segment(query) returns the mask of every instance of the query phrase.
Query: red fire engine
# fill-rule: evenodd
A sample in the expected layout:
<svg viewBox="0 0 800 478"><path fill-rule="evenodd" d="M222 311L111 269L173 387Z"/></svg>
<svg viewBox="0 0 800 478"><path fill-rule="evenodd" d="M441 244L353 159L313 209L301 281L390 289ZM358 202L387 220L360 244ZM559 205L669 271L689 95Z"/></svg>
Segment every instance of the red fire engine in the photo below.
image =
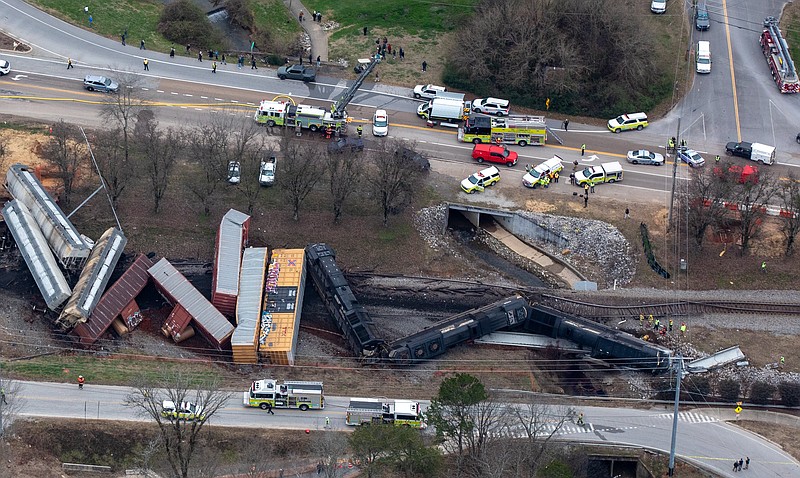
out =
<svg viewBox="0 0 800 478"><path fill-rule="evenodd" d="M764 21L764 29L761 35L760 40L761 47L771 71L774 80L778 86L781 93L796 93L800 91L800 83L795 66L790 56L788 47L778 27L778 21L773 17L767 17Z"/></svg>

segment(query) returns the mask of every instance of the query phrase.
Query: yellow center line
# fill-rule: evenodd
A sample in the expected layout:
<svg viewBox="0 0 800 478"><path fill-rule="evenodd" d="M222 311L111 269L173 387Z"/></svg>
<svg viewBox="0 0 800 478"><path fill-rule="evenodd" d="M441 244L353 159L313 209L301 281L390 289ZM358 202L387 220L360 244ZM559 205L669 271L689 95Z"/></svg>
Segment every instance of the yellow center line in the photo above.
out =
<svg viewBox="0 0 800 478"><path fill-rule="evenodd" d="M728 20L726 0L722 1L723 14L725 21L725 28L729 59L729 65L731 77L731 84L734 107L734 116L736 127L737 137L737 141L742 142L741 133L741 129L738 106L738 98L736 90L736 86L734 68L730 35L730 28Z"/></svg>

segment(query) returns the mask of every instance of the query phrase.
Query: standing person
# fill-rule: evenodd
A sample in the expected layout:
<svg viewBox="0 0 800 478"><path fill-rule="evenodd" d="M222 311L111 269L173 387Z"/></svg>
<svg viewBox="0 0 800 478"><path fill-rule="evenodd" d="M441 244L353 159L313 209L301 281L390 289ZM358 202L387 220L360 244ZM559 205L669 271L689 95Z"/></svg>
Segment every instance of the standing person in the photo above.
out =
<svg viewBox="0 0 800 478"><path fill-rule="evenodd" d="M81 391L85 383L85 380L83 376L81 375L80 374L77 380L77 382L80 390L81 388Z"/></svg>
<svg viewBox="0 0 800 478"><path fill-rule="evenodd" d="M68 58L68 62L67 69L74 68L74 64L73 66L71 58Z"/></svg>
<svg viewBox="0 0 800 478"><path fill-rule="evenodd" d="M321 66L321 56L318 55L316 60L316 64L317 68L320 68Z"/></svg>
<svg viewBox="0 0 800 478"><path fill-rule="evenodd" d="M143 40L140 40L140 50L145 50L145 40L141 39Z"/></svg>
<svg viewBox="0 0 800 478"><path fill-rule="evenodd" d="M559 174L557 171L553 173L553 178L555 183L558 183L559 181Z"/></svg>
<svg viewBox="0 0 800 478"><path fill-rule="evenodd" d="M673 330L673 326L674 324L673 319L669 319L668 325L668 329L671 334Z"/></svg>
<svg viewBox="0 0 800 478"><path fill-rule="evenodd" d="M654 322L654 326L653 330L657 330L656 331L660 328L660 321L657 317Z"/></svg>
<svg viewBox="0 0 800 478"><path fill-rule="evenodd" d="M686 322L682 322L680 328L681 334L682 336L685 335L687 327L685 323Z"/></svg>
<svg viewBox="0 0 800 478"><path fill-rule="evenodd" d="M5 389L2 387L0 387L0 398L2 401L2 403L7 405ZM748 464L749 462L749 457L748 459Z"/></svg>
<svg viewBox="0 0 800 478"><path fill-rule="evenodd" d="M224 52L223 52L221 56L221 61L222 65L226 65L226 56Z"/></svg>
<svg viewBox="0 0 800 478"><path fill-rule="evenodd" d="M583 156L585 155L586 145L584 142L581 146L581 156Z"/></svg>
<svg viewBox="0 0 800 478"><path fill-rule="evenodd" d="M149 60L145 58L143 61L144 71L149 71Z"/></svg>
<svg viewBox="0 0 800 478"><path fill-rule="evenodd" d="M357 134L359 138L361 138L363 133L363 126L359 124L357 127Z"/></svg>
<svg viewBox="0 0 800 478"><path fill-rule="evenodd" d="M304 14L302 10L299 13L298 17L300 22L304 21L303 20Z"/></svg>
<svg viewBox="0 0 800 478"><path fill-rule="evenodd" d="M175 46L171 47L170 54L170 58L174 58L175 56L175 51L174 47Z"/></svg>
<svg viewBox="0 0 800 478"><path fill-rule="evenodd" d="M189 53L191 48L191 44L190 43L186 45L186 52Z"/></svg>
<svg viewBox="0 0 800 478"><path fill-rule="evenodd" d="M325 426L326 428L330 428L330 419L329 417L325 417Z"/></svg>
<svg viewBox="0 0 800 478"><path fill-rule="evenodd" d="M212 73L214 74L216 73L217 65L216 61L215 61L213 62L212 63Z"/></svg>
<svg viewBox="0 0 800 478"><path fill-rule="evenodd" d="M366 27L363 27L363 35L366 36L368 35L368 27L364 26Z"/></svg>
<svg viewBox="0 0 800 478"><path fill-rule="evenodd" d="M203 56L202 51L199 51L198 54L198 61L202 62L203 61L202 58Z"/></svg>
<svg viewBox="0 0 800 478"><path fill-rule="evenodd" d="M564 120L563 125L565 131L568 131L569 121L568 117L567 119Z"/></svg>
<svg viewBox="0 0 800 478"><path fill-rule="evenodd" d="M121 36L121 40L122 46L126 46L126 35L124 32Z"/></svg>
<svg viewBox="0 0 800 478"><path fill-rule="evenodd" d="M426 72L427 70L427 62L424 60L423 59L422 66L422 72ZM402 59L402 56L401 57Z"/></svg>
<svg viewBox="0 0 800 478"><path fill-rule="evenodd" d="M399 50L399 56L401 61L404 60L405 55L402 47L400 47Z"/></svg>
<svg viewBox="0 0 800 478"><path fill-rule="evenodd" d="M313 62L313 57L311 52L309 52L309 64L310 66Z"/></svg>
<svg viewBox="0 0 800 478"><path fill-rule="evenodd" d="M596 184L592 183L590 185L590 191L591 193L595 193L595 185Z"/></svg>
<svg viewBox="0 0 800 478"><path fill-rule="evenodd" d="M749 456L745 459L744 469L748 469L749 468L750 460ZM4 395L3 396L3 400L5 404L5 402Z"/></svg>
<svg viewBox="0 0 800 478"><path fill-rule="evenodd" d="M243 68L244 62L244 57L243 55L239 55L237 62L238 63L238 67L239 69Z"/></svg>
<svg viewBox="0 0 800 478"><path fill-rule="evenodd" d="M267 413L273 415L274 415L272 404L268 403L267 404Z"/></svg>
<svg viewBox="0 0 800 478"><path fill-rule="evenodd" d="M588 197L588 194L590 190L590 187L587 181L583 186L584 190L584 194Z"/></svg>
<svg viewBox="0 0 800 478"><path fill-rule="evenodd" d="M785 363L785 357L782 355L781 354L779 361L780 366L782 369Z"/></svg>
<svg viewBox="0 0 800 478"><path fill-rule="evenodd" d="M256 60L254 56L252 56L251 59L251 70L254 69L258 69L257 67Z"/></svg>
<svg viewBox="0 0 800 478"><path fill-rule="evenodd" d="M640 322L640 327L643 327L644 317L643 313L642 315L641 313L639 318Z"/></svg>
<svg viewBox="0 0 800 478"><path fill-rule="evenodd" d="M767 264L766 261L762 261L761 265L761 269L762 273L766 273Z"/></svg>
<svg viewBox="0 0 800 478"><path fill-rule="evenodd" d="M89 15L89 20L88 18L90 29L93 25L93 19L92 15Z"/></svg>
<svg viewBox="0 0 800 478"><path fill-rule="evenodd" d="M630 215L630 211L628 207L626 207L624 215L624 219L629 219Z"/></svg>

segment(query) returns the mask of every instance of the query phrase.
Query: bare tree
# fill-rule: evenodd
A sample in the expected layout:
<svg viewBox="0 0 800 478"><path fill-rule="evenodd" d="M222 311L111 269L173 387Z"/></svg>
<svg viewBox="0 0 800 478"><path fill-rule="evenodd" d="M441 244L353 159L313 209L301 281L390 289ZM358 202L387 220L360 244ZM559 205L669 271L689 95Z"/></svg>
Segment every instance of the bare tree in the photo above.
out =
<svg viewBox="0 0 800 478"><path fill-rule="evenodd" d="M136 387L125 399L125 405L137 409L141 415L148 417L156 423L171 474L175 478L188 478L191 464L196 454L201 431L226 402L230 394L220 389L217 382L209 382L193 387L191 379L178 372L163 375L156 383L144 382ZM194 419L171 419L162 415L164 399L178 405L189 402L202 408L202 413Z"/></svg>
<svg viewBox="0 0 800 478"><path fill-rule="evenodd" d="M224 112L212 114L210 120L196 126L189 136L188 141L192 158L199 170L197 175L199 179L192 177L188 179L188 187L201 203L205 214L210 214L210 206L217 188L227 177L228 166L227 162L229 142L231 133L229 121Z"/></svg>
<svg viewBox="0 0 800 478"><path fill-rule="evenodd" d="M332 200L331 204L334 214L334 222L338 223L341 217L344 204L351 195L357 191L361 180L363 169L363 160L359 157L349 154L338 154L329 152L326 157L327 167L330 183L330 191Z"/></svg>
<svg viewBox="0 0 800 478"><path fill-rule="evenodd" d="M134 120L142 109L146 108L146 103L140 83L140 77L131 73L126 73L119 77L119 88L117 92L106 96L105 103L101 110L101 116L115 123L122 135L121 140L123 168L130 168L132 143L131 138L134 126Z"/></svg>
<svg viewBox="0 0 800 478"><path fill-rule="evenodd" d="M348 442L347 436L343 432L325 430L327 431L317 431L312 443L312 449L315 456L318 457L321 466L322 475L326 478L337 478L337 473L339 460L344 457Z"/></svg>
<svg viewBox="0 0 800 478"><path fill-rule="evenodd" d="M84 142L78 140L79 136L78 128L61 120L52 126L52 133L49 140L42 149L41 156L58 170L58 174L63 186L63 192L62 199L64 203L69 204L73 190L76 174L81 164L81 160L85 154Z"/></svg>
<svg viewBox="0 0 800 478"><path fill-rule="evenodd" d="M115 208L119 199L134 175L132 170L125 160L122 142L122 134L120 129L98 131L94 136L92 147L94 156L101 174L105 180L106 187L112 203Z"/></svg>
<svg viewBox="0 0 800 478"><path fill-rule="evenodd" d="M787 212L781 215L782 225L782 232L786 238L786 243L785 256L791 256L794 252L794 247L797 236L800 231L800 183L793 172L789 171L788 181L783 182L780 187L778 194L782 204L782 209Z"/></svg>
<svg viewBox="0 0 800 478"><path fill-rule="evenodd" d="M685 207L688 211L687 225L689 233L699 247L702 247L706 232L710 226L719 225L727 218L730 212L723 203L730 199L731 181L715 172L710 168L704 168L700 170L693 170L691 180L688 184L686 194L683 198L685 202Z"/></svg>
<svg viewBox="0 0 800 478"><path fill-rule="evenodd" d="M281 149L284 157L277 164L281 179L281 187L293 210L293 219L298 222L300 207L320 179L323 153L317 144L292 142L285 135L281 142Z"/></svg>
<svg viewBox="0 0 800 478"><path fill-rule="evenodd" d="M152 116L140 114L140 118L137 122L134 134L138 150L142 156L144 169L149 180L154 203L153 208L154 213L158 213L170 182L171 174L178 159L184 150L185 144L181 131L170 129L165 133L158 128L158 123Z"/></svg>
<svg viewBox="0 0 800 478"><path fill-rule="evenodd" d="M396 141L381 142L379 149L370 153L370 167L365 178L382 212L384 226L388 225L389 216L401 213L412 201L422 171L418 165L398 153L401 147Z"/></svg>
<svg viewBox="0 0 800 478"><path fill-rule="evenodd" d="M761 170L756 180L750 179L740 179L734 189L734 201L739 204L739 210L740 224L739 229L741 246L740 255L745 255L749 248L752 240L758 238L762 232L761 225L767 217L766 208L776 193L775 182L771 174Z"/></svg>
<svg viewBox="0 0 800 478"><path fill-rule="evenodd" d="M256 179L260 171L261 159L263 158L264 146L261 127L249 117L235 117L231 122L232 136L231 143L227 151L227 162L238 162L240 167L240 181L237 185L238 190L248 202L248 214L252 214L256 202L262 188Z"/></svg>
<svg viewBox="0 0 800 478"><path fill-rule="evenodd" d="M0 379L0 459L7 463L11 463L12 459L12 447L8 438L13 434L13 427L24 405L21 392L21 387L19 383L9 379ZM16 476L14 468L4 466L0 466L0 477L4 478Z"/></svg>
<svg viewBox="0 0 800 478"><path fill-rule="evenodd" d="M570 407L550 406L539 403L534 400L530 400L523 407L514 407L513 412L518 428L522 430L524 443L522 459L518 464L522 476L534 476L540 467L545 464L543 458L550 449L555 437L575 412Z"/></svg>

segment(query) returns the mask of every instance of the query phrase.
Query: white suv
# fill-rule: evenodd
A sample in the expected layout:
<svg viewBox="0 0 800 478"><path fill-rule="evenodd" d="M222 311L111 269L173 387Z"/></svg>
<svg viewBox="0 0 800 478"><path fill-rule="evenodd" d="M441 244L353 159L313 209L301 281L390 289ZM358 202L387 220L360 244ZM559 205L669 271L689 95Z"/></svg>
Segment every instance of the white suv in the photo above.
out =
<svg viewBox="0 0 800 478"><path fill-rule="evenodd" d="M658 14L662 14L665 13L667 0L652 0L651 5L651 12Z"/></svg>
<svg viewBox="0 0 800 478"><path fill-rule="evenodd" d="M11 69L10 68L10 64L8 61L0 59L0 76L6 75L6 74L10 73Z"/></svg>
<svg viewBox="0 0 800 478"><path fill-rule="evenodd" d="M479 99L475 99L472 103L472 110L477 113L492 114L498 116L509 115L509 101L507 100L489 97L491 98Z"/></svg>
<svg viewBox="0 0 800 478"><path fill-rule="evenodd" d="M421 99L419 98L431 99L435 98L438 93L447 91L445 87L438 86L430 84L425 85L417 85L414 87L413 94L414 98Z"/></svg>

